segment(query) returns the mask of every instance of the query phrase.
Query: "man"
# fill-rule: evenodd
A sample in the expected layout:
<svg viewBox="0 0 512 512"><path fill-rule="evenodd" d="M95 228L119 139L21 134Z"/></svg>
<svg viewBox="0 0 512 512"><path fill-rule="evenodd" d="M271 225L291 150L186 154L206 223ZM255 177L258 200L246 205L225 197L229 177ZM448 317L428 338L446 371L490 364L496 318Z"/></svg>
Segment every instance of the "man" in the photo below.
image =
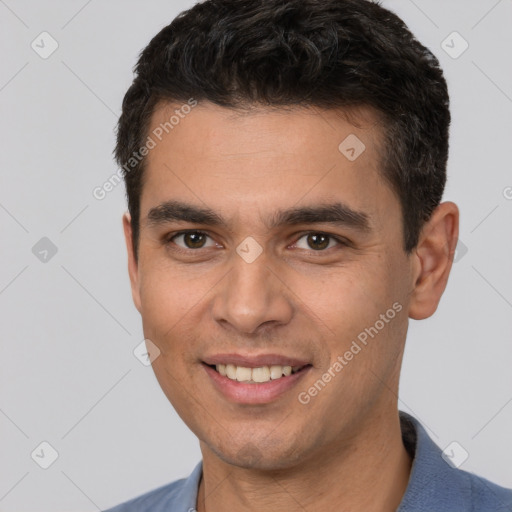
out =
<svg viewBox="0 0 512 512"><path fill-rule="evenodd" d="M450 117L447 87L436 58L416 40L398 17L375 3L363 0L209 0L180 15L154 38L140 56L134 81L125 96L115 155L125 175L129 208L124 220L133 298L141 317L156 378L178 414L199 439L203 458L189 478L174 482L110 510L114 511L365 511L436 512L512 510L512 491L450 466L415 418L398 410L396 395L409 318L424 319L434 314L448 280L458 235L459 212L455 203L441 202L445 181Z"/></svg>

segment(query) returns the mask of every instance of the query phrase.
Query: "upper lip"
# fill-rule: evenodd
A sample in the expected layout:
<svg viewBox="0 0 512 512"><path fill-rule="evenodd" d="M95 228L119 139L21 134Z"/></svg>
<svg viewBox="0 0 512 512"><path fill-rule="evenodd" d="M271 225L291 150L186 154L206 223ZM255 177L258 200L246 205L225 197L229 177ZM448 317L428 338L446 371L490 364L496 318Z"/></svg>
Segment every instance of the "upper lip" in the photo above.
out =
<svg viewBox="0 0 512 512"><path fill-rule="evenodd" d="M209 365L226 364L231 364L244 367L255 368L264 366L279 365L283 366L300 367L310 364L307 360L299 359L277 354L266 354L244 355L233 353L224 353L210 356L204 358L203 362Z"/></svg>

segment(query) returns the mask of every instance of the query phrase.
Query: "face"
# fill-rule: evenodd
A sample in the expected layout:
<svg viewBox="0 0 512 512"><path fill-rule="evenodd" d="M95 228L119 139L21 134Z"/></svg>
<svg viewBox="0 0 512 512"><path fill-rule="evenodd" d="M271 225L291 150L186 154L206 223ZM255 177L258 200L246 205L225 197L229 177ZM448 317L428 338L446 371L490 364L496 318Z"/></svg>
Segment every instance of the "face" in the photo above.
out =
<svg viewBox="0 0 512 512"><path fill-rule="evenodd" d="M324 455L361 434L370 423L395 406L399 370L407 328L407 313L413 281L411 261L403 251L403 233L399 201L379 173L379 142L383 132L370 111L359 110L357 128L336 111L306 110L263 110L242 114L207 103L200 103L164 136L148 154L142 194L138 262L130 253L130 271L134 301L142 316L145 336L161 350L152 367L164 392L186 424L200 438L203 451L242 467L285 468ZM149 133L170 119L177 105L164 105L155 111ZM363 153L355 143L354 135L365 145ZM129 220L124 221L130 251Z"/></svg>

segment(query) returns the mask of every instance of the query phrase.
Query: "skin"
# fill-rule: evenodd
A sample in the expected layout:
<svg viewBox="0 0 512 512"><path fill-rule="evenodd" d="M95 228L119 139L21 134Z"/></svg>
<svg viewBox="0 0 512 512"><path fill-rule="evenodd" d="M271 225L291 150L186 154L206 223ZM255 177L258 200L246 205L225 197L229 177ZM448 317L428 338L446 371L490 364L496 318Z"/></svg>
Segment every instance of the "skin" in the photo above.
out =
<svg viewBox="0 0 512 512"><path fill-rule="evenodd" d="M230 510L391 511L397 509L408 483L411 461L402 444L397 403L399 375L409 318L422 319L433 315L447 283L458 235L459 208L449 201L440 204L422 230L417 248L409 255L404 252L400 202L379 173L381 128L370 109L350 112L357 117L357 128L337 111L299 108L274 110L261 108L244 114L202 102L149 152L142 195L138 260L133 253L129 214L123 219L134 302L142 317L144 333L162 351L152 364L163 391L185 423L198 436L203 457L203 473L196 509L211 512ZM200 361L214 353L248 354L277 353L309 360L312 367L299 384L270 403L257 405L234 404L216 390ZM339 201L367 215L371 228L368 232L327 223L283 225L268 229L267 221L277 209L324 204ZM374 324L396 302L403 308L307 405L299 402L297 394L310 388L365 329ZM147 212L170 199L210 208L225 219L225 227L179 221L150 223ZM365 143L366 150L352 163L337 148L350 133ZM248 264L235 250L248 235L254 238L264 251L254 262ZM184 228L206 232L205 247L190 249L190 239L170 237ZM308 244L308 233L324 233L348 242L344 246L330 239L327 249ZM163 104L153 114L150 131L170 118L177 105Z"/></svg>

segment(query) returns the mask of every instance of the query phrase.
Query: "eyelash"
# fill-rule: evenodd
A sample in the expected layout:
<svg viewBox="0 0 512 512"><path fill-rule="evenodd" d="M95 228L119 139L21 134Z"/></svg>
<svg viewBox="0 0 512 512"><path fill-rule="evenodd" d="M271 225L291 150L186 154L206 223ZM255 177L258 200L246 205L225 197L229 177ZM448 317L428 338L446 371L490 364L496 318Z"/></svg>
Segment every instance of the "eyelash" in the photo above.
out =
<svg viewBox="0 0 512 512"><path fill-rule="evenodd" d="M212 238L207 232L199 230L185 230L177 232L171 234L166 237L164 242L166 246L173 244L172 250L183 253L189 254L192 252L198 252L205 247L203 247L197 249L185 248L176 245L173 240L179 236L193 233L208 236L211 240ZM300 234L293 244L295 245L300 240L306 236L312 234L325 236L332 240L336 241L338 245L346 247L349 246L348 241L331 234L320 231L308 231ZM326 253L329 249L333 249L335 247L331 247L327 249L319 250L309 249L309 252L315 254Z"/></svg>

